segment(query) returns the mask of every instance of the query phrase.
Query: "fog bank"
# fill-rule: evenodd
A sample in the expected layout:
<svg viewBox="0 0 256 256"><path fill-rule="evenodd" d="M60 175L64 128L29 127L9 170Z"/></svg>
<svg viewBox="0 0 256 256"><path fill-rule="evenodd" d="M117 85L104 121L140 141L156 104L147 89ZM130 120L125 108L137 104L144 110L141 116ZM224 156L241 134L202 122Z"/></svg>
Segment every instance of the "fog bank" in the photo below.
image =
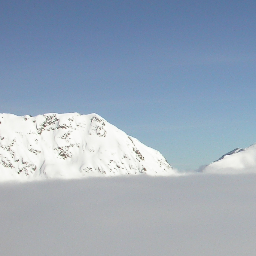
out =
<svg viewBox="0 0 256 256"><path fill-rule="evenodd" d="M173 255L177 256L181 255L234 256L251 255L255 254L256 234L256 222L255 218L256 206L256 175L225 175L197 174L179 177L150 177L94 178L79 180L66 180L23 183L0 183L0 250L2 255L57 255L108 255L123 256L134 255L138 256Z"/></svg>

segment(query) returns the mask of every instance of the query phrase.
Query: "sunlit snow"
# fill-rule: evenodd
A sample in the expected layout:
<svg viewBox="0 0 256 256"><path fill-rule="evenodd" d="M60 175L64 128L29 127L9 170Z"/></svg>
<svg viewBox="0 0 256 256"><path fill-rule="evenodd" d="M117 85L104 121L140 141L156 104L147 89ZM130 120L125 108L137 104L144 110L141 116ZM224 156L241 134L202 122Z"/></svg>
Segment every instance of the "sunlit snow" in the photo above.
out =
<svg viewBox="0 0 256 256"><path fill-rule="evenodd" d="M218 160L210 164L203 169L203 172L209 173L228 174L233 174L252 173L256 173L256 144L244 149L236 149L224 155Z"/></svg>
<svg viewBox="0 0 256 256"><path fill-rule="evenodd" d="M108 122L97 114L81 115L77 113L63 114L51 113L34 117L28 116L17 116L10 114L0 114L0 180L22 180L48 178L77 178L93 176L112 176L128 174L169 175L177 174L176 172L159 152L142 144L136 139L128 135Z"/></svg>

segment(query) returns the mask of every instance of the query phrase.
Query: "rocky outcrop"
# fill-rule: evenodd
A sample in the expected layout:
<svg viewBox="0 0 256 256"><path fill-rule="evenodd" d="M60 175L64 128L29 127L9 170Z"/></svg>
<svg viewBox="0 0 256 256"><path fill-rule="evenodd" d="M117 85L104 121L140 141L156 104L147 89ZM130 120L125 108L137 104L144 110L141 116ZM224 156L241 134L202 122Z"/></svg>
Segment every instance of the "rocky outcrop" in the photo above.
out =
<svg viewBox="0 0 256 256"><path fill-rule="evenodd" d="M109 123L97 114L83 115L76 113L61 114L51 113L33 117L28 115L24 116L17 116L10 114L0 114L0 180L18 179L22 180L48 178L76 178L92 176L108 176L134 174L165 175L176 174L175 170L169 165L165 159L159 152L140 143L137 139L133 138Z"/></svg>

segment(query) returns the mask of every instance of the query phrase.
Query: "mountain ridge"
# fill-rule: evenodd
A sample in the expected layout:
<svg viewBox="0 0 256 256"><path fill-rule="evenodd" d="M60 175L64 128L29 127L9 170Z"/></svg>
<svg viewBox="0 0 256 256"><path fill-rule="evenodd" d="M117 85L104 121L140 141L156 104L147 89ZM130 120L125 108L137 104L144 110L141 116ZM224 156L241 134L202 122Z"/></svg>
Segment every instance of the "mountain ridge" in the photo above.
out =
<svg viewBox="0 0 256 256"><path fill-rule="evenodd" d="M51 113L35 116L19 116L4 113L0 115L0 180L23 180L47 178L76 178L94 176L110 176L131 174L168 175L176 174L176 172L159 152L146 146L137 140L106 121L106 120L97 114L82 115L78 113L67 113L63 114Z"/></svg>
<svg viewBox="0 0 256 256"><path fill-rule="evenodd" d="M208 173L231 174L250 173L256 173L256 144L255 144L243 149L239 148L235 148L235 149L225 154L217 160L211 163L205 167L201 172Z"/></svg>

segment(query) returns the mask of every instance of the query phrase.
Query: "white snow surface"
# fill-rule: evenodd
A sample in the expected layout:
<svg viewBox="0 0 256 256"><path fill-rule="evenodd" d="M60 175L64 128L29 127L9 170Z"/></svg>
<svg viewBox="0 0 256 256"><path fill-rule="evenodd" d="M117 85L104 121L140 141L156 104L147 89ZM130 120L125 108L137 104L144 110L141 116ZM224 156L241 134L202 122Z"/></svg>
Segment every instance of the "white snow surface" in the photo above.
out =
<svg viewBox="0 0 256 256"><path fill-rule="evenodd" d="M136 139L128 135L108 122L97 114L81 115L77 113L70 113L64 114L50 113L33 117L29 116L18 116L11 114L0 114L0 181L11 180L30 180L50 178L78 178L92 176L110 176L131 174L165 175L172 175L177 173L167 162L165 158L157 151L144 145Z"/></svg>
<svg viewBox="0 0 256 256"><path fill-rule="evenodd" d="M203 172L207 173L228 174L235 174L252 173L256 173L256 144L244 149L240 149L238 148L224 155L218 160L210 164L203 169Z"/></svg>

